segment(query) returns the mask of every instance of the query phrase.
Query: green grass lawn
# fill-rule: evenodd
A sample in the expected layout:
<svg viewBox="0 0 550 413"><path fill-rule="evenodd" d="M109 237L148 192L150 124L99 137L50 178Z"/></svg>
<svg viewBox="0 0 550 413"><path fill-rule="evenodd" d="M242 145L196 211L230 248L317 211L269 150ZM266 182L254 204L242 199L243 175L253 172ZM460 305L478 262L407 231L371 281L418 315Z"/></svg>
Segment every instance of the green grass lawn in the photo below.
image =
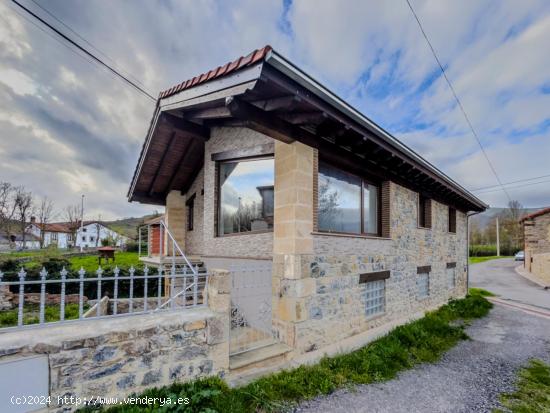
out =
<svg viewBox="0 0 550 413"><path fill-rule="evenodd" d="M18 321L18 308L10 310L0 311L0 328L16 326ZM39 306L36 304L28 304L24 306L24 311L23 324L25 325L39 323ZM59 321L60 315L60 305L46 305L45 308L44 317L46 322L50 322ZM77 319L79 315L78 308L78 304L65 304L65 320ZM84 312L90 307L88 305L84 305Z"/></svg>
<svg viewBox="0 0 550 413"><path fill-rule="evenodd" d="M464 330L464 323L452 322L458 320L469 320L485 316L492 306L477 290L464 299L452 301L448 304L418 320L396 328L387 335L354 352L337 356L324 358L318 363L279 372L256 380L242 387L230 388L220 378L214 377L147 390L141 396L177 399L179 397L188 397L191 402L187 405L164 406L152 405L117 406L109 408L107 412L151 412L155 411L172 412L264 412L285 410L298 401L330 393L341 387L385 381L394 378L400 371L411 368L420 363L436 361L448 350L460 341L468 338Z"/></svg>
<svg viewBox="0 0 550 413"><path fill-rule="evenodd" d="M115 252L115 263L109 261L108 265L103 259L101 267L105 269L113 268L117 266L122 269L126 269L132 266L135 268L140 268L144 265L139 261L137 252ZM98 266L98 259L97 255L89 255L91 256L72 257L68 259L73 269L78 270L82 267L87 273L92 272L97 270Z"/></svg>
<svg viewBox="0 0 550 413"><path fill-rule="evenodd" d="M520 370L517 385L517 390L511 393L502 395L501 400L502 405L510 412L515 413L550 413L550 366L539 360L531 360L528 366ZM496 412L505 412L502 410L496 410Z"/></svg>
<svg viewBox="0 0 550 413"><path fill-rule="evenodd" d="M469 257L469 263L472 264L485 262L490 260L506 258L513 258L510 256L484 256L482 257Z"/></svg>
<svg viewBox="0 0 550 413"><path fill-rule="evenodd" d="M47 250L36 251L34 254L26 255L33 258L20 264L28 270L33 269L39 270L43 265L43 263L51 259L65 259L70 263L72 270L78 270L82 267L88 273L98 270L98 255L94 254L78 256L65 257L61 251L53 249L52 251ZM127 269L133 266L136 268L142 268L143 264L139 261L137 252L121 252L117 251L115 254L115 262L109 261L108 265L103 259L101 267L104 269L111 269L117 266L122 269ZM15 257L15 253L9 255ZM17 256L19 259L21 256Z"/></svg>

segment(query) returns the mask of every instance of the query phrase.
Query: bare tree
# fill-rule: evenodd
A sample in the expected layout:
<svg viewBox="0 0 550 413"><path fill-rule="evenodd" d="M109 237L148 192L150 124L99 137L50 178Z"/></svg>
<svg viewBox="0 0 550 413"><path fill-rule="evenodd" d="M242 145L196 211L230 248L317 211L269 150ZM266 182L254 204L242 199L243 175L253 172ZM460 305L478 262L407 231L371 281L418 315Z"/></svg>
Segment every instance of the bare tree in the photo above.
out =
<svg viewBox="0 0 550 413"><path fill-rule="evenodd" d="M81 221L81 207L76 204L74 205L70 205L65 208L64 212L65 216L65 220L68 222L72 237L73 242L76 247L76 237L77 231Z"/></svg>
<svg viewBox="0 0 550 413"><path fill-rule="evenodd" d="M26 190L24 186L18 186L15 190L14 200L16 215L20 228L21 235L22 239L22 248L25 249L26 247L26 229L27 221L32 210L33 204L33 196L31 192Z"/></svg>
<svg viewBox="0 0 550 413"><path fill-rule="evenodd" d="M8 182L0 182L0 231L5 232L8 237L11 235L11 226L12 226L15 213L15 207L14 198L15 188Z"/></svg>
<svg viewBox="0 0 550 413"><path fill-rule="evenodd" d="M521 203L517 200L513 200L508 203L508 208L502 212L502 224L505 240L513 249L520 249L523 242L523 234L522 227L519 221L524 214L524 209Z"/></svg>
<svg viewBox="0 0 550 413"><path fill-rule="evenodd" d="M40 236L40 248L44 247L45 236L46 228L46 224L48 224L52 216L54 206L52 201L47 197L43 197L40 202L40 203L37 207L37 213L39 222Z"/></svg>

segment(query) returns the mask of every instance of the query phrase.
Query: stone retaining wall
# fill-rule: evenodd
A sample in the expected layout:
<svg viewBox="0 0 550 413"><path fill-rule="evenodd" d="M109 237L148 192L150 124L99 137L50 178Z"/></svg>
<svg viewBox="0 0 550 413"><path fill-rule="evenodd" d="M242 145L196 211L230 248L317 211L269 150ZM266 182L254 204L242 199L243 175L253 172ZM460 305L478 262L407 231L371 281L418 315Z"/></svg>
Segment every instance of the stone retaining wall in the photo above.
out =
<svg viewBox="0 0 550 413"><path fill-rule="evenodd" d="M53 400L63 396L91 397L95 396L120 398L152 387L168 385L177 381L187 381L200 377L216 375L224 377L229 367L229 277L227 272L214 270L209 282L209 293L210 307L201 307L190 309L58 324L25 330L0 332L0 362L19 360L39 355L48 357L49 377L38 378L49 382L49 393ZM76 406L66 405L60 406L50 405L49 411L73 411ZM6 406L10 402L1 400L0 405ZM28 389L30 395L33 389Z"/></svg>

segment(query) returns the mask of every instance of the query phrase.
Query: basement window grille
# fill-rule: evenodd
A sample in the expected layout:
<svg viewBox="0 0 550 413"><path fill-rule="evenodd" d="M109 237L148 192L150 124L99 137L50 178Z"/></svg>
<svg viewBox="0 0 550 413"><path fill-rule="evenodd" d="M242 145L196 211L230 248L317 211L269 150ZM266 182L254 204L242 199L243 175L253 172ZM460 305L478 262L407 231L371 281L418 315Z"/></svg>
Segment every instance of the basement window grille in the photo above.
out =
<svg viewBox="0 0 550 413"><path fill-rule="evenodd" d="M385 312L385 280L378 280L376 281L372 281L365 283L366 314L367 317L371 317Z"/></svg>
<svg viewBox="0 0 550 413"><path fill-rule="evenodd" d="M420 273L422 274L418 274L416 284L417 282L417 288L418 298L425 298L429 296L429 273Z"/></svg>
<svg viewBox="0 0 550 413"><path fill-rule="evenodd" d="M446 267L447 285L449 289L454 289L456 285L456 262L449 262L451 263L447 263Z"/></svg>

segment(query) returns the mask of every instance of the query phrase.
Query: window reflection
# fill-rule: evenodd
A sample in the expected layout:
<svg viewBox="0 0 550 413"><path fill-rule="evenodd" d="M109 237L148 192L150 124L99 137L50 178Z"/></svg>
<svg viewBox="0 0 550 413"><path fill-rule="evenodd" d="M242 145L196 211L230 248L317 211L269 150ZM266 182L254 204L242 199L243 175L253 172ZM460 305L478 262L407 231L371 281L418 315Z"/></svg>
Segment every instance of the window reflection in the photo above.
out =
<svg viewBox="0 0 550 413"><path fill-rule="evenodd" d="M318 219L319 229L323 231L346 232L357 233L361 232L361 213L360 209L361 195L361 181L358 177L333 167L324 163L320 163L319 167L318 182L318 196L319 200Z"/></svg>
<svg viewBox="0 0 550 413"><path fill-rule="evenodd" d="M274 159L257 159L244 161L226 162L219 164L219 171L220 199L219 206L219 235L254 231L269 230L273 228L274 193Z"/></svg>
<svg viewBox="0 0 550 413"><path fill-rule="evenodd" d="M378 235L378 213L379 187L364 181L359 177L341 170L326 163L320 161L318 177L318 227L320 231L350 233L362 233Z"/></svg>

